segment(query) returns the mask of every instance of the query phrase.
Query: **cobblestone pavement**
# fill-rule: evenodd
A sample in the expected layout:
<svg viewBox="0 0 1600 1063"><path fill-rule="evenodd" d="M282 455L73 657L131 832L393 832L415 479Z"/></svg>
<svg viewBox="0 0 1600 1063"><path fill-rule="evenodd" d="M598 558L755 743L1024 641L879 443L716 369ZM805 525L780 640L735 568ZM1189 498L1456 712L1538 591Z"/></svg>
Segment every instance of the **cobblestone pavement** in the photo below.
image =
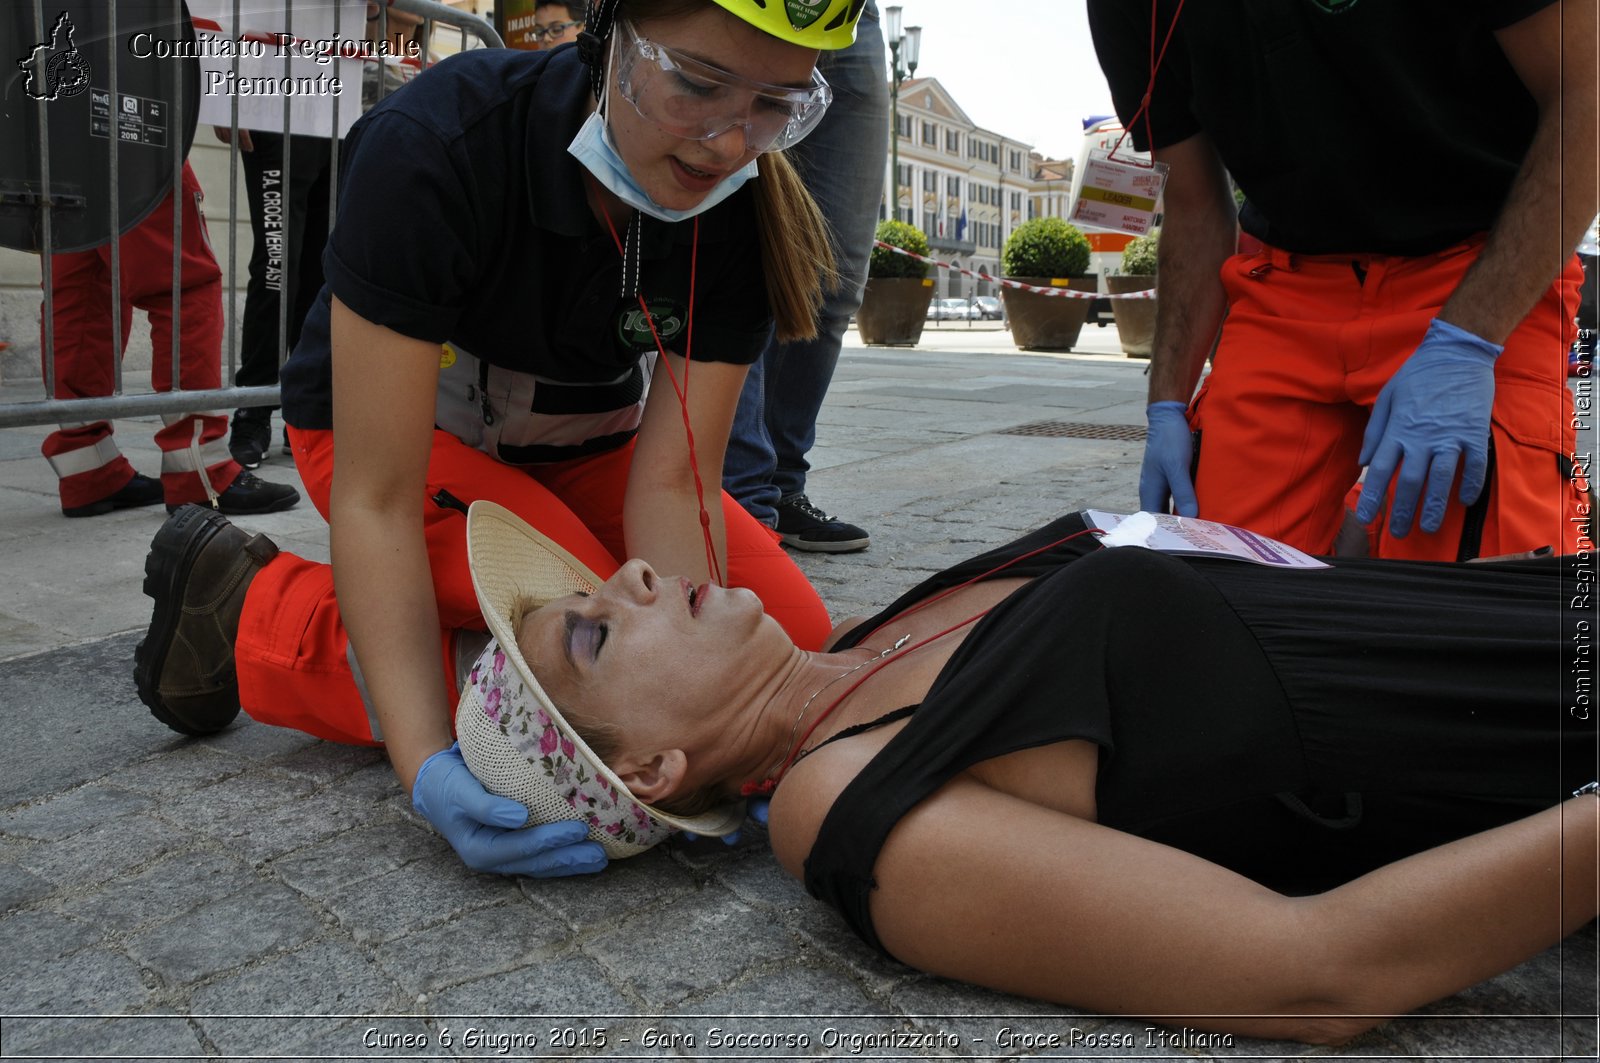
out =
<svg viewBox="0 0 1600 1063"><path fill-rule="evenodd" d="M242 721L209 741L181 740L151 719L131 689L131 655L149 611L139 589L145 546L162 518L150 510L64 522L38 445L44 430L0 431L0 586L0 698L7 732L0 758L0 1015L0 1055L9 1058L550 1058L1031 1057L1272 1058L1289 1056L1547 1058L1595 1056L1596 951L1593 927L1514 971L1334 1050L1196 1034L1071 1012L924 976L873 954L778 868L757 831L737 847L673 843L586 880L520 881L470 874L410 808L380 755ZM816 503L872 530L872 549L857 555L799 557L837 617L880 606L914 578L1076 507L1134 508L1138 440L1017 436L1005 430L1043 420L1093 426L1140 425L1144 379L1137 364L1116 356L1114 331L1086 335L1087 356L1045 357L1016 353L1003 332L948 328L930 332L919 349L847 349L822 420L810 491ZM299 553L325 557L325 529L310 505L248 523ZM150 421L122 421L117 435L138 466L154 470ZM269 480L294 478L281 456L259 471Z"/></svg>

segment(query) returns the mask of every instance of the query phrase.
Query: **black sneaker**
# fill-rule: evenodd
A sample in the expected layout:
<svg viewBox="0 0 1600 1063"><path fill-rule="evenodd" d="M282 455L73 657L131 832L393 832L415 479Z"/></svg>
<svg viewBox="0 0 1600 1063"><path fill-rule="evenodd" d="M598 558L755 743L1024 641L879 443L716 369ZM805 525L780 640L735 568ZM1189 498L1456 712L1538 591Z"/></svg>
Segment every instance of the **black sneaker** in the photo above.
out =
<svg viewBox="0 0 1600 1063"><path fill-rule="evenodd" d="M300 493L291 485L271 483L261 480L251 472L242 470L231 484L217 496L216 510L225 515L251 515L275 512L291 508L300 501ZM184 504L168 504L168 514L177 512Z"/></svg>
<svg viewBox="0 0 1600 1063"><path fill-rule="evenodd" d="M262 462L271 446L271 413L269 409L237 409L232 419L228 447L230 454L236 462L246 469L256 469Z"/></svg>
<svg viewBox="0 0 1600 1063"><path fill-rule="evenodd" d="M97 516L121 509L149 506L161 502L164 496L162 485L158 479L136 473L121 489L106 497L84 505L61 508L64 517L75 518Z"/></svg>
<svg viewBox="0 0 1600 1063"><path fill-rule="evenodd" d="M850 552L866 549L870 543L870 535L861 528L830 516L812 504L806 495L800 494L781 500L776 507L778 518L776 529L783 544L798 550L829 553Z"/></svg>

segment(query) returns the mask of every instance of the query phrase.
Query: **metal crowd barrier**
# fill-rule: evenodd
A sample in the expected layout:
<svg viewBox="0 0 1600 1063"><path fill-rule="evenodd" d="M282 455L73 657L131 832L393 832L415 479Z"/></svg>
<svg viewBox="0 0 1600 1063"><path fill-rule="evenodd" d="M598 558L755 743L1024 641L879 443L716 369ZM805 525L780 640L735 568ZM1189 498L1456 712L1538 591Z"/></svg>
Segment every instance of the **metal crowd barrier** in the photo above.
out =
<svg viewBox="0 0 1600 1063"><path fill-rule="evenodd" d="M52 184L47 99L37 100L38 148L36 186L19 191L0 187L0 206L37 212L31 222L39 243L43 297L41 329L44 400L0 402L0 428L52 424L70 425L138 415L176 415L278 404L279 386L183 389L180 382L182 293L180 271L184 211L173 210L171 392L124 393L121 355L127 338L122 335L121 217L119 189L120 124L112 115L108 171L111 293L106 311L111 318L114 387L111 396L57 400L52 260L57 211L82 206L81 189L59 189ZM434 61L435 48L504 47L501 38L487 20L436 0L378 0L378 40L388 41L390 11L420 16L418 74ZM238 282L239 152L238 95L233 95L230 127L228 209L229 252L223 275L224 351L219 350L224 382L235 379L241 328L236 293L245 290ZM353 104L331 96L333 141L328 212L330 230L337 211L340 107L360 106L360 85ZM118 0L98 0L105 5L112 30L105 75L110 101L119 100L117 17ZM292 294L281 286L281 272L276 335L279 365L286 359ZM172 173L169 194L178 207L186 153L183 135L171 135ZM52 21L46 21L46 0L31 0L34 40L44 42L52 39ZM326 8L331 0L283 0L285 12L284 39L293 40L294 9ZM367 32L364 25L346 34L338 1L334 0L334 38L359 42ZM179 76L168 114L184 120L183 79ZM293 135L292 96L284 94L284 125L270 132ZM171 0L172 23L181 25L187 13L182 0ZM287 189L291 175L291 152L284 150L281 183ZM233 25L239 25L242 0L233 0ZM458 47L436 37L442 27L444 36L460 35ZM379 75L379 96L388 94L388 79ZM283 49L286 78L293 54ZM233 56L233 75L238 78L239 57ZM291 260L286 236L282 261Z"/></svg>

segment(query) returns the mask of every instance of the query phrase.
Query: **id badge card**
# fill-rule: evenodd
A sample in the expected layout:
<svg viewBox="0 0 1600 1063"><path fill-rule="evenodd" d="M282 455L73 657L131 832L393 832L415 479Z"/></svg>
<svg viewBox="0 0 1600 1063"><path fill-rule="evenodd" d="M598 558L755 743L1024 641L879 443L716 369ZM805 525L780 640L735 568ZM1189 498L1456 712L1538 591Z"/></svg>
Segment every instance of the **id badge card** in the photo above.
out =
<svg viewBox="0 0 1600 1063"><path fill-rule="evenodd" d="M1090 509L1081 512L1086 524L1096 531L1100 543L1107 548L1134 546L1176 555L1226 558L1279 568L1298 569L1320 569L1332 566L1282 542L1238 527L1201 519L1145 512L1123 515Z"/></svg>
<svg viewBox="0 0 1600 1063"><path fill-rule="evenodd" d="M1101 149L1091 151L1085 166L1082 184L1071 213L1071 220L1075 223L1137 235L1144 235L1150 232L1167 177L1169 166L1156 162L1142 165L1111 158L1111 151Z"/></svg>

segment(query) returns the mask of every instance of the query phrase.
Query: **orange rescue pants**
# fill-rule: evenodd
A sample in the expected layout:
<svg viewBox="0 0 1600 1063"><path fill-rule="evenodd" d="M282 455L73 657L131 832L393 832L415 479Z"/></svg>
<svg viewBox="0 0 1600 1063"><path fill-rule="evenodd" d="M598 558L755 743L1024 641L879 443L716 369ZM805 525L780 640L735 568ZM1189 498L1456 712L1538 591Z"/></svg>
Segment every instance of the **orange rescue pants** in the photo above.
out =
<svg viewBox="0 0 1600 1063"><path fill-rule="evenodd" d="M1302 256L1271 248L1230 258L1220 271L1229 307L1209 376L1190 406L1190 424L1198 433L1195 482L1201 517L1247 527L1314 553L1329 553L1345 513L1345 497L1361 472L1357 462L1368 417L1382 387L1417 346L1429 324L1483 248L1481 237L1430 256L1414 257L1368 255ZM1506 342L1495 369L1491 469L1482 499L1469 511L1458 500L1459 480L1441 529L1428 535L1416 527L1402 540L1390 536L1383 513L1368 534L1376 556L1451 561L1551 546L1559 553L1576 551L1590 512L1587 478L1572 466L1575 443L1572 396L1566 385L1566 353L1572 338L1581 272L1576 256Z"/></svg>
<svg viewBox="0 0 1600 1063"><path fill-rule="evenodd" d="M448 683L456 690L451 641L455 629L485 630L467 566L464 513L434 500L441 490L464 504L487 498L514 511L606 578L623 560L622 502L633 446L549 466L519 467L504 464L436 429L423 499L425 533L442 629L441 644ZM382 737L364 691L336 600L331 567L282 552L255 576L246 597L235 650L242 708L256 721L293 728L337 742L378 745ZM817 650L831 629L828 614L819 596L777 541L776 536L723 493L729 584L752 589L800 647ZM288 429L297 467L315 507L327 518L333 463L332 431Z"/></svg>
<svg viewBox="0 0 1600 1063"><path fill-rule="evenodd" d="M111 397L116 389L116 368L129 341L135 307L148 313L152 348L151 379L156 392L172 390L172 338L179 334L179 386L188 391L221 387L221 345L223 333L222 273L212 250L201 206L203 192L187 161L182 169L181 188L161 201L143 221L119 238L121 307L112 308L111 242L82 252L58 253L51 258L56 399ZM161 477L166 504L207 501L206 476L215 492L225 491L241 471L226 449L227 416L215 413L163 414L163 426L153 437L162 454ZM62 508L82 507L118 492L132 480L136 472L116 444L110 420L60 424L40 448L57 474ZM178 248L179 299L173 301L174 209L181 210L182 241ZM120 349L113 342L113 314L120 316ZM41 311L41 358L45 349Z"/></svg>

